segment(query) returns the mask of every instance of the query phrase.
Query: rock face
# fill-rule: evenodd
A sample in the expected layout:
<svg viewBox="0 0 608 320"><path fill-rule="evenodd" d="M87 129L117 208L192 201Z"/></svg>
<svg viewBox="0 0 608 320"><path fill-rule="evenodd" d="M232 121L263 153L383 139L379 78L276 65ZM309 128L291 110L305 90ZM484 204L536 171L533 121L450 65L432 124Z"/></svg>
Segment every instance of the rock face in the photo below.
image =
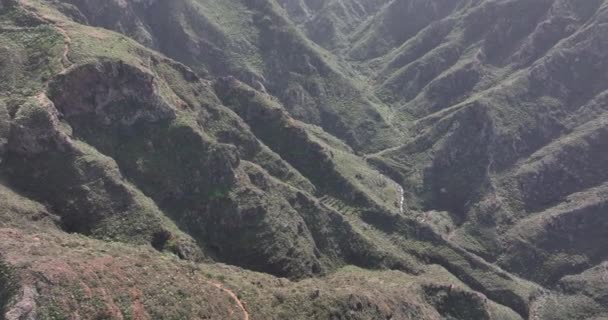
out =
<svg viewBox="0 0 608 320"><path fill-rule="evenodd" d="M608 44L606 0L540 0L224 0L105 0L2 0L0 6L0 256L0 306L6 319L410 319L599 319L608 315L604 282L607 234L608 138Z"/></svg>
<svg viewBox="0 0 608 320"><path fill-rule="evenodd" d="M130 127L142 122L155 122L171 120L176 117L174 110L159 94L158 85L154 83L154 76L124 63L103 62L96 65L90 64L76 67L53 81L51 88L51 98L58 107L60 113L69 121L79 122L80 119L92 118L95 122L105 126L116 125Z"/></svg>

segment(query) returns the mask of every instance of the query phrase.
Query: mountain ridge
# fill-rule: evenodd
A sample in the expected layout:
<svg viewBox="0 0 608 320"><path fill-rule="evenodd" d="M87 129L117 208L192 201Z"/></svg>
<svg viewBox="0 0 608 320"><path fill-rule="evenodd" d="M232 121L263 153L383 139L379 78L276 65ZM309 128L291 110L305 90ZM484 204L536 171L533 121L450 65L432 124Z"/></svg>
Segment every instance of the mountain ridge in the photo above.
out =
<svg viewBox="0 0 608 320"><path fill-rule="evenodd" d="M429 1L295 0L244 0L108 1L102 5L90 0L2 0L0 8L1 77L0 120L0 229L1 245L0 282L0 302L6 319L168 319L201 318L234 319L565 319L606 317L605 292L592 286L607 255L600 245L606 237L604 213L606 176L605 101L606 41L602 31L608 4L600 0L579 4L572 0ZM120 283L129 277L133 291ZM157 269L153 281L148 268Z"/></svg>

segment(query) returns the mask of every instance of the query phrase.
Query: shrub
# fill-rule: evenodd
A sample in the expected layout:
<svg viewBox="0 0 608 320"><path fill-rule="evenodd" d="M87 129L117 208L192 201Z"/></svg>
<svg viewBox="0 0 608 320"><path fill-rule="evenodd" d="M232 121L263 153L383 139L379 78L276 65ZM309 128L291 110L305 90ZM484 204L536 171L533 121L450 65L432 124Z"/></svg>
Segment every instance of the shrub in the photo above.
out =
<svg viewBox="0 0 608 320"><path fill-rule="evenodd" d="M0 255L0 318L7 311L5 310L13 296L17 293L18 288L16 278L14 272L10 266L4 262L4 261Z"/></svg>

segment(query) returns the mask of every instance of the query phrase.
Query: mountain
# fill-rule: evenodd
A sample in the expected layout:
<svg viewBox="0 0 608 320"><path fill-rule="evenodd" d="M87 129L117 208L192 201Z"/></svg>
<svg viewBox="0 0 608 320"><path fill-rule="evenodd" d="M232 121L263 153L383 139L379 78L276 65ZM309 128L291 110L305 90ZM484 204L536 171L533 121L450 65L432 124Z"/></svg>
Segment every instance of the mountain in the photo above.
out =
<svg viewBox="0 0 608 320"><path fill-rule="evenodd" d="M5 319L596 319L608 318L607 264L608 146L608 0L541 0L0 0L0 310Z"/></svg>

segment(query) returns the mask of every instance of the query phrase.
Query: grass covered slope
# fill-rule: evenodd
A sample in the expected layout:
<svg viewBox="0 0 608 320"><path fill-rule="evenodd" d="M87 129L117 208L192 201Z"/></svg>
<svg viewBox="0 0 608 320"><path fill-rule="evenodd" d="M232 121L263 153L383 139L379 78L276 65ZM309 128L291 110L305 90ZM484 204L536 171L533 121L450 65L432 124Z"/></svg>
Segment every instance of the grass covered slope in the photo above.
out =
<svg viewBox="0 0 608 320"><path fill-rule="evenodd" d="M600 244L605 238L605 62L604 19L606 4L599 0L580 5L570 0L519 1L460 1L262 0L94 1L1 0L0 12L0 219L0 305L7 318L62 319L552 319L600 318L608 313L601 288L589 284L601 277L606 254Z"/></svg>
<svg viewBox="0 0 608 320"><path fill-rule="evenodd" d="M14 266L10 272L20 278L21 293L16 295L16 304L6 312L8 317L32 317L38 319L60 319L74 317L90 319L106 318L113 319L318 319L347 316L351 319L403 319L412 318L435 319L522 319L509 309L486 300L439 267L429 268L425 277L408 275L395 271L375 272L354 268L345 268L326 278L296 282L218 264L196 264L178 259L174 256L160 254L146 247L134 247L88 239L82 236L59 233L30 234L14 229L0 229L0 246L7 262Z"/></svg>
<svg viewBox="0 0 608 320"><path fill-rule="evenodd" d="M414 99L399 106L405 111L411 111L418 117L411 129L414 134L411 141L402 147L391 149L373 156L374 160L389 166L411 187L413 202L420 210L448 211L458 230L447 230L453 239L473 251L493 260L504 251L516 250L506 254L519 263L525 254L512 247L512 237L505 241L502 235L515 225L531 225L532 220L538 222L534 227L546 233L554 222L543 213L553 207L559 208L569 201L584 207L586 201L572 194L588 191L604 183L605 149L601 144L604 119L602 101L605 89L600 83L604 73L603 34L603 5L599 2L591 2L579 7L568 1L538 2L538 13L533 17L520 17L528 25L518 33L501 35L497 31L483 36L483 41L470 45L467 49L476 54L456 58L456 64L427 85ZM544 274L556 273L551 283L563 276L602 261L605 257L597 257L591 250L576 258L574 242L564 239L575 237L576 232L564 229L559 232L565 238L549 240L523 240L526 246L541 246L536 241L546 241L553 249L535 247L536 254L558 260ZM458 74L466 75L468 57L474 57L475 68L488 75L490 71L501 76L489 82L477 77L475 89L465 89L466 96L451 102L443 101L441 111L426 107L425 103L454 96L451 88L467 82L452 77ZM484 17L495 11L504 17L523 8L528 9L528 4L516 0L484 4L466 11L465 18L458 20L466 30L468 16ZM489 45L498 36L514 46L511 51L505 51L498 57ZM521 268L511 264L507 267L535 280L540 280L530 272L528 264ZM570 23L559 33L549 33L549 28L566 17ZM571 217L585 221L583 211L576 211ZM557 258L554 253L561 250L571 253ZM580 267L565 261L582 259ZM584 233L593 234L592 229L585 229ZM431 51L413 64L435 52ZM419 82L408 76L414 84ZM593 65L581 64L583 60Z"/></svg>

